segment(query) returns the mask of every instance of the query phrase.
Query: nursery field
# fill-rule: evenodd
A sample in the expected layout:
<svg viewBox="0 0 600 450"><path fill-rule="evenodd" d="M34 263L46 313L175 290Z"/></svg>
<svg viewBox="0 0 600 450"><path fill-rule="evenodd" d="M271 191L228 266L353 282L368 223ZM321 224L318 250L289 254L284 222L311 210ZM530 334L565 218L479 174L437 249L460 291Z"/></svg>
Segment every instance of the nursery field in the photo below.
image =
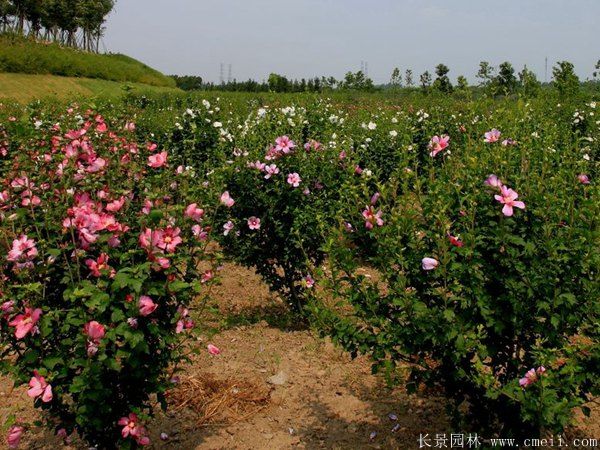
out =
<svg viewBox="0 0 600 450"><path fill-rule="evenodd" d="M542 97L473 98L469 96L354 94L153 94L46 101L0 105L0 240L3 250L0 283L0 420L9 448L175 448L180 449L387 448L498 448L494 439L513 439L516 447L532 447L530 439L549 439L541 448L561 448L561 443L595 449L600 436L598 397L600 382L599 171L600 105L592 93L577 95L547 90Z"/></svg>

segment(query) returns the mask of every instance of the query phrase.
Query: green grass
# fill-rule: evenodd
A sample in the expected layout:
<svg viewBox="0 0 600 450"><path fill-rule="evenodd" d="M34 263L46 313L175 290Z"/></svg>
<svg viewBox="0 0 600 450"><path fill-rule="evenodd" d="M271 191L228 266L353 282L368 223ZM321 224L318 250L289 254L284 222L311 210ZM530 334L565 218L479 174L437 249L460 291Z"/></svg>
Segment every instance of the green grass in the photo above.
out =
<svg viewBox="0 0 600 450"><path fill-rule="evenodd" d="M109 81L97 79L65 77L50 75L39 75L8 73L0 73L0 99L9 99L22 103L37 99L51 98L65 100L81 97L119 97L126 93L126 89L138 94L157 94L161 95L181 92L178 88L160 87L139 83L128 83Z"/></svg>
<svg viewBox="0 0 600 450"><path fill-rule="evenodd" d="M0 72L52 75L56 75L68 77L79 77L120 82L140 83L155 86L175 88L176 84L174 80L136 60L127 56L119 54L96 54L63 47L56 44L42 43L16 35L0 35Z"/></svg>

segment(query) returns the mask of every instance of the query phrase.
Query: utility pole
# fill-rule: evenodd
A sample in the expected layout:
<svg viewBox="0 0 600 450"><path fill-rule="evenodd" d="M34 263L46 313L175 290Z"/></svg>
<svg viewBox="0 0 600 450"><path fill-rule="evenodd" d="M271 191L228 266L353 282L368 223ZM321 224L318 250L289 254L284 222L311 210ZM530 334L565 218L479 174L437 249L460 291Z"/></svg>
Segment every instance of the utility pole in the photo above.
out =
<svg viewBox="0 0 600 450"><path fill-rule="evenodd" d="M232 64L229 64L228 67L228 83L231 83L232 81Z"/></svg>
<svg viewBox="0 0 600 450"><path fill-rule="evenodd" d="M224 63L220 63L220 84L223 85L224 83Z"/></svg>

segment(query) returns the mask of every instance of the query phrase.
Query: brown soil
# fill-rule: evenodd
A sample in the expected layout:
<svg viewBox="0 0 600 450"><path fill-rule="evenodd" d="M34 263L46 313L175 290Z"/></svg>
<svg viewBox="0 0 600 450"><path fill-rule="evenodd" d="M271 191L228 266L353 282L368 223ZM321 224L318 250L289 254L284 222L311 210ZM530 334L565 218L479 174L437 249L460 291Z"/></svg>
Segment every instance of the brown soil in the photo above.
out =
<svg viewBox="0 0 600 450"><path fill-rule="evenodd" d="M326 340L322 340L293 320L282 303L270 294L267 288L253 272L233 265L226 265L222 285L214 289L214 303L206 307L199 322L206 327L200 331L197 344L199 351L180 374L181 381L169 396L170 409L166 415L160 412L149 426L153 443L150 448L191 450L196 449L275 449L303 448L352 449L417 449L419 433L450 433L442 398L432 394L408 395L401 388L390 390L381 377L372 375L369 361L364 358L353 359ZM39 417L22 387L12 391L10 381L0 377L0 425L10 413L31 422ZM58 448L80 449L85 447L79 442L66 446L49 432L40 428L27 431L20 448L47 450ZM578 428L570 432L580 436L600 438L600 415L596 408L590 420L580 416ZM213 357L205 350L208 343L216 344L223 352ZM159 433L168 433L168 439L161 442ZM396 421L390 418L390 414L397 416Z"/></svg>

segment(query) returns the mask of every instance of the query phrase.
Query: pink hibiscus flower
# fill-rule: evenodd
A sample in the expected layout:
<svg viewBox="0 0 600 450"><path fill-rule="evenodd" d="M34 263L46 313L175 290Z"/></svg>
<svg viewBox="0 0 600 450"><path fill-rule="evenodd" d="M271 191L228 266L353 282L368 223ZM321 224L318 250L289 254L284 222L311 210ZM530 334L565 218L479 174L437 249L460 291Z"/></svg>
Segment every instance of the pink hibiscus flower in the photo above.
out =
<svg viewBox="0 0 600 450"><path fill-rule="evenodd" d="M234 225L232 221L227 221L223 226L224 232L223 230L223 235L226 236L234 229Z"/></svg>
<svg viewBox="0 0 600 450"><path fill-rule="evenodd" d="M169 226L163 230L156 230L155 233L157 233L157 239L156 246L161 249L168 253L174 253L177 246L183 242L180 236L180 229Z"/></svg>
<svg viewBox="0 0 600 450"><path fill-rule="evenodd" d="M14 449L18 448L22 435L25 431L24 427L17 425L12 425L8 431L7 439L8 449Z"/></svg>
<svg viewBox="0 0 600 450"><path fill-rule="evenodd" d="M84 331L91 341L98 343L105 335L105 327L96 321L89 321L84 327Z"/></svg>
<svg viewBox="0 0 600 450"><path fill-rule="evenodd" d="M264 178L267 179L271 178L273 175L277 175L280 171L278 167L274 164L269 164L271 165L265 165L264 168L265 175Z"/></svg>
<svg viewBox="0 0 600 450"><path fill-rule="evenodd" d="M236 203L230 195L228 191L224 191L226 192L223 192L220 198L220 202L227 207L230 208Z"/></svg>
<svg viewBox="0 0 600 450"><path fill-rule="evenodd" d="M141 315L145 317L153 313L158 307L158 305L154 303L150 297L143 295L140 297L139 304L139 310Z"/></svg>
<svg viewBox="0 0 600 450"><path fill-rule="evenodd" d="M510 189L503 185L500 189L500 195L496 195L494 196L496 200L504 205L502 211L505 216L512 216L514 207L521 209L525 208L524 202L520 201L516 201L519 195L514 190Z"/></svg>
<svg viewBox="0 0 600 450"><path fill-rule="evenodd" d="M192 203L186 208L185 212L185 216L190 218L195 221L200 222L202 219L204 215L204 210L198 207L196 203Z"/></svg>
<svg viewBox="0 0 600 450"><path fill-rule="evenodd" d="M432 137L428 147L430 151L430 156L433 157L447 148L449 144L449 136L445 135L437 136L437 135Z"/></svg>
<svg viewBox="0 0 600 450"><path fill-rule="evenodd" d="M540 366L537 370L535 369L531 369L526 373L524 377L519 380L519 384L521 387L526 388L537 381L539 378L546 370L544 366Z"/></svg>
<svg viewBox="0 0 600 450"><path fill-rule="evenodd" d="M501 133L500 131L494 128L490 131L486 132L484 136L484 142L489 143L494 143L498 141L500 139Z"/></svg>
<svg viewBox="0 0 600 450"><path fill-rule="evenodd" d="M152 155L148 157L148 166L152 167L153 168L159 168L164 166L167 162L167 157L168 155L166 151L163 151L163 152Z"/></svg>
<svg viewBox="0 0 600 450"><path fill-rule="evenodd" d="M13 240L12 247L7 256L8 261L15 262L17 268L33 267L32 261L38 254L35 241L33 239L29 239L26 235L22 235L17 239Z"/></svg>
<svg viewBox="0 0 600 450"><path fill-rule="evenodd" d="M494 174L492 174L488 176L489 177L485 180L484 184L491 187L496 188L500 188L502 185L502 181Z"/></svg>
<svg viewBox="0 0 600 450"><path fill-rule="evenodd" d="M119 200L115 200L107 204L106 209L107 211L112 212L116 212L120 210L123 206L126 200L124 196L121 196Z"/></svg>
<svg viewBox="0 0 600 450"><path fill-rule="evenodd" d="M39 375L38 371L33 371L34 376L30 379L29 384L30 388L27 392L28 396L32 398L36 398L41 397L43 403L47 403L51 402L53 398L52 388L50 384L46 382L45 378Z"/></svg>
<svg viewBox="0 0 600 450"><path fill-rule="evenodd" d="M580 183L585 185L590 184L590 182L589 177L585 174L579 174L577 178Z"/></svg>
<svg viewBox="0 0 600 450"><path fill-rule="evenodd" d="M38 308L34 310L32 308L26 307L24 314L20 314L15 317L9 324L11 326L16 327L15 334L16 339L22 339L29 333L33 334L37 332L37 323L42 314L42 310Z"/></svg>
<svg viewBox="0 0 600 450"><path fill-rule="evenodd" d="M383 219L381 218L382 214L381 210L376 211L372 205L366 207L362 214L365 221L365 227L369 230L373 229L374 225L381 227L384 223Z"/></svg>
<svg viewBox="0 0 600 450"><path fill-rule="evenodd" d="M290 173L287 178L287 182L295 188L299 187L300 184L302 180L298 173Z"/></svg>
<svg viewBox="0 0 600 450"><path fill-rule="evenodd" d="M256 230L260 229L261 225L261 220L258 218L253 216L248 219L247 223L250 230Z"/></svg>
<svg viewBox="0 0 600 450"><path fill-rule="evenodd" d="M102 271L108 271L110 277L113 278L116 273L114 269L108 265L109 258L107 254L103 253L96 259L98 260L88 259L85 262L94 277L102 277Z"/></svg>
<svg viewBox="0 0 600 450"><path fill-rule="evenodd" d="M296 146L296 144L287 136L281 136L276 139L276 144L275 149L285 154L287 154L291 152Z"/></svg>

